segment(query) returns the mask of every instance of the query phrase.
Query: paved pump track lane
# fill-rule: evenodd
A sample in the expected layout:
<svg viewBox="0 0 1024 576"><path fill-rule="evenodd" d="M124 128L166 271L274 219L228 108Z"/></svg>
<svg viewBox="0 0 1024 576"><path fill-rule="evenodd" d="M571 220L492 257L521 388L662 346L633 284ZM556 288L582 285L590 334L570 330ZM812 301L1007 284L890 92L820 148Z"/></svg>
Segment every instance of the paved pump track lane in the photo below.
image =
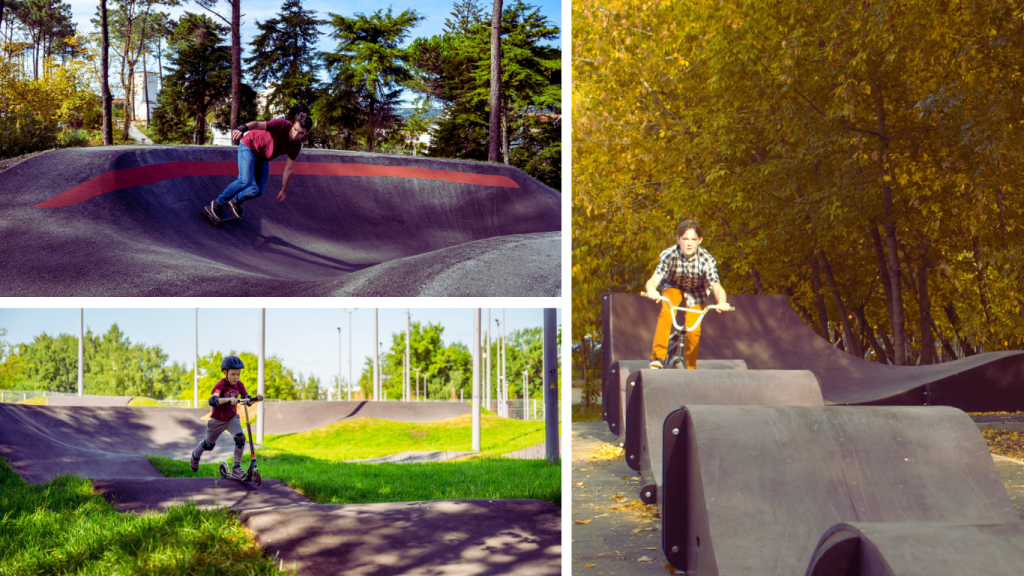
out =
<svg viewBox="0 0 1024 576"><path fill-rule="evenodd" d="M729 295L728 301L737 311L706 316L701 326L700 355L701 359L742 359L751 370L809 370L819 378L825 403L835 405L943 405L979 412L1024 410L1024 359L1023 351L990 352L939 364L916 366L890 366L864 360L837 349L806 325L784 296ZM602 301L604 374L610 375L612 362L649 358L659 304L636 294L605 293ZM606 382L602 386L615 386Z"/></svg>
<svg viewBox="0 0 1024 576"><path fill-rule="evenodd" d="M277 554L285 568L306 576L343 574L390 575L459 574L543 576L561 574L561 508L536 500L459 500L343 505L318 505L281 482L266 477L260 488L220 478L163 478L150 463L146 454L185 459L205 430L201 409L70 406L41 406L0 404L0 454L25 481L41 485L60 473L72 473L93 479L96 489L123 512L157 511L187 500L204 507L226 506L239 511L239 519L252 529L269 554ZM207 462L226 458L233 449L233 442L222 438ZM408 410L395 419L409 418Z"/></svg>
<svg viewBox="0 0 1024 576"><path fill-rule="evenodd" d="M6 255L0 262L0 295L13 296L555 296L561 293L561 195L514 168L498 164L336 151L304 150L299 157L284 203L277 201L284 161L271 161L271 175L265 196L245 204L244 218L213 227L200 213L238 174L235 148L203 146L119 146L49 151L0 172L0 240Z"/></svg>

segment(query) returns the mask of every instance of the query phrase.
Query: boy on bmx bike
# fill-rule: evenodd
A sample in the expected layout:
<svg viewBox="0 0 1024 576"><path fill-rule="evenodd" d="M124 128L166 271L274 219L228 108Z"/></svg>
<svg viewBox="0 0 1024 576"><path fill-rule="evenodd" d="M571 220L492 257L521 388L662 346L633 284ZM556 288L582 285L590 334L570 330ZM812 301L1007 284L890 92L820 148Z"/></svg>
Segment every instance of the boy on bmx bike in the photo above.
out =
<svg viewBox="0 0 1024 576"><path fill-rule="evenodd" d="M684 220L677 228L677 244L662 251L655 272L647 282L645 296L654 300L663 302L654 337L650 368L658 369L665 368L670 332L674 324L675 308L679 306L685 295L686 305L684 357L687 369L695 369L699 348L701 309L714 308L719 312L733 309L727 302L727 295L720 283L715 260L708 252L700 247L702 233L698 223L692 220ZM705 306L707 298L713 291L718 305Z"/></svg>

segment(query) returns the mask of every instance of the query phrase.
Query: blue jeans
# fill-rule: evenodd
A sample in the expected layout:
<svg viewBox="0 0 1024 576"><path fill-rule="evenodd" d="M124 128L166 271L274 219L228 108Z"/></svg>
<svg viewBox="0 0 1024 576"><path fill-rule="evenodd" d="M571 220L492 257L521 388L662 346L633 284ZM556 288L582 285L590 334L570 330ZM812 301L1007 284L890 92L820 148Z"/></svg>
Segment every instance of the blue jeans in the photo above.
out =
<svg viewBox="0 0 1024 576"><path fill-rule="evenodd" d="M237 205L251 199L257 198L263 194L267 186L269 175L269 161L258 159L252 150L240 142L238 150L239 175L237 180L231 183L220 195L217 199L218 204L224 205L233 199Z"/></svg>

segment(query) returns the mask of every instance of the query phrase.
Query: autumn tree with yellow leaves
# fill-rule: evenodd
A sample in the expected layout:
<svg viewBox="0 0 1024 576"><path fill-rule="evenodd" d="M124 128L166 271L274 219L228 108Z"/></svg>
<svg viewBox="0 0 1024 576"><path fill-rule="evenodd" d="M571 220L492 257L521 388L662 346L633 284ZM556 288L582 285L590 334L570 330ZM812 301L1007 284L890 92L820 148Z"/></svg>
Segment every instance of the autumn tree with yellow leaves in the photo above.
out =
<svg viewBox="0 0 1024 576"><path fill-rule="evenodd" d="M600 333L600 293L607 291L640 291L681 219L696 218L704 227L704 246L717 258L724 286L731 293L784 294L812 328L855 356L898 365L928 363L1024 345L1021 166L1024 119L1024 2L773 0L694 0L686 2L580 0L573 3L573 321L576 334Z"/></svg>

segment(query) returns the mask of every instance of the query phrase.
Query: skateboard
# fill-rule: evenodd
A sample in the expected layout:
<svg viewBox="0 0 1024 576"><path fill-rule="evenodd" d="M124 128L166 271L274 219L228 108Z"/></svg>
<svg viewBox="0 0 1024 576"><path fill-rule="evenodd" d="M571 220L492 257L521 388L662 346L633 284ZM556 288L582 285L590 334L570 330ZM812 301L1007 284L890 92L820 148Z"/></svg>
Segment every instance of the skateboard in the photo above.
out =
<svg viewBox="0 0 1024 576"><path fill-rule="evenodd" d="M203 210L203 214L216 228L220 223L238 219L238 216L226 216L218 219L212 212L209 205L205 205ZM226 212L230 213L231 212L229 208L225 207L222 211L222 214Z"/></svg>

